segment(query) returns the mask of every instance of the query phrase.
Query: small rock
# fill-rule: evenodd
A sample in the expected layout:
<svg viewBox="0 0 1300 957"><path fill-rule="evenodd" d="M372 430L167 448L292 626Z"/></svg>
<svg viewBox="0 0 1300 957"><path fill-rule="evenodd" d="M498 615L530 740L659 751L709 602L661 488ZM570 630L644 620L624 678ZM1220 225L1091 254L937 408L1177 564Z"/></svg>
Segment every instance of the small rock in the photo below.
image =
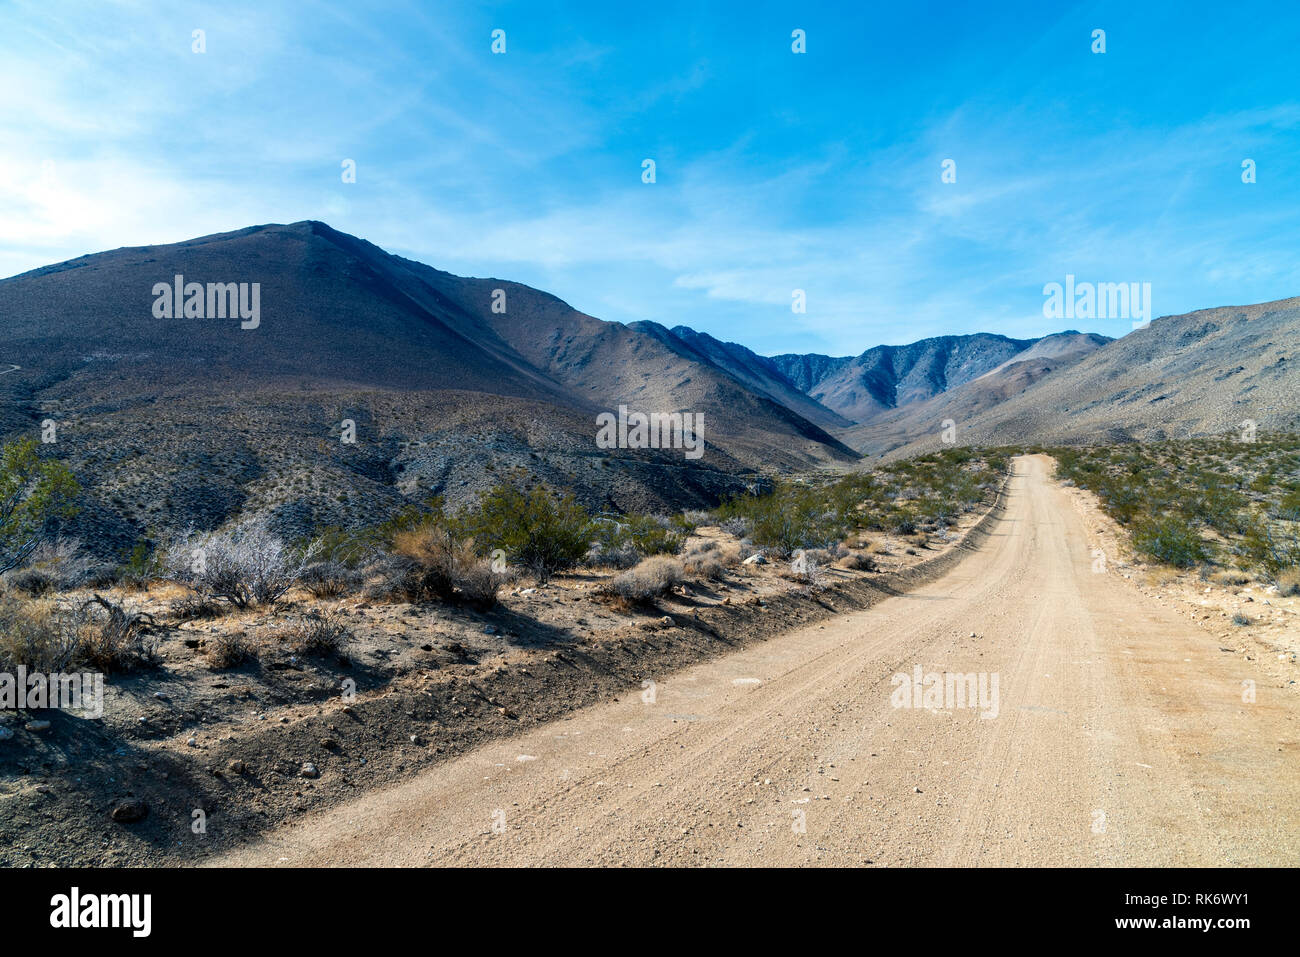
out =
<svg viewBox="0 0 1300 957"><path fill-rule="evenodd" d="M747 565L757 565L766 564L767 562L762 552L756 552L756 553L743 560L742 564Z"/></svg>
<svg viewBox="0 0 1300 957"><path fill-rule="evenodd" d="M144 801L137 799L126 799L119 802L112 810L111 817L114 821L121 823L128 823L140 820L148 814L148 806Z"/></svg>
<svg viewBox="0 0 1300 957"><path fill-rule="evenodd" d="M242 760L236 759L229 762L228 767L231 773L242 775L247 771L247 764Z"/></svg>
<svg viewBox="0 0 1300 957"><path fill-rule="evenodd" d="M922 791L919 787L914 787L914 793L922 793Z"/></svg>
<svg viewBox="0 0 1300 957"><path fill-rule="evenodd" d="M49 730L51 726L51 721L41 719L28 722L25 726L26 730L30 732L43 732Z"/></svg>
<svg viewBox="0 0 1300 957"><path fill-rule="evenodd" d="M301 777L314 779L320 777L320 773L315 765L309 762L305 762L301 767L300 773Z"/></svg>
<svg viewBox="0 0 1300 957"><path fill-rule="evenodd" d="M187 746L192 747L198 747L198 743L196 738L192 737L186 741Z"/></svg>

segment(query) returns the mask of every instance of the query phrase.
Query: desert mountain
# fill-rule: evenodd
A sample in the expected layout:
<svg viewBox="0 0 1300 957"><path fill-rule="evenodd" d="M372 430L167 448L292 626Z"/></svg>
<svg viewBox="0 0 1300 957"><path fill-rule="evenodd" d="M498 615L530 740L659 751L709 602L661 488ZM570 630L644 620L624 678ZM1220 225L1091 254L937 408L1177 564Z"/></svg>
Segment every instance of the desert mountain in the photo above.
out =
<svg viewBox="0 0 1300 957"><path fill-rule="evenodd" d="M786 354L772 357L771 362L800 391L853 422L866 425L882 413L932 398L987 374L1017 358L1028 359L1046 355L1059 346L1047 341L1055 338L1021 340L988 333L936 337L901 346L877 346L855 357ZM1092 336L1084 338L1097 344L1107 341L1104 337Z"/></svg>
<svg viewBox="0 0 1300 957"><path fill-rule="evenodd" d="M981 395L979 380L940 396L913 411L915 417L898 428L891 456L901 456L940 446L939 421L950 417L957 423L959 443L984 444L1125 442L1237 432L1249 420L1258 430L1295 429L1300 423L1300 297L1260 304L1214 308L1162 318L1089 352L1072 364L1035 378L1033 366L1018 371L1014 364L1000 371L1000 396ZM856 435L861 446L889 446L887 437ZM1025 386L1017 391L1015 378L1023 375ZM1050 366L1054 358L1035 360Z"/></svg>
<svg viewBox="0 0 1300 957"><path fill-rule="evenodd" d="M1105 337L1071 331L1044 337L1006 361L976 378L927 398L881 412L862 424L838 432L844 441L868 456L879 455L929 435L939 436L944 421L965 422L1019 394L1048 375L1066 369L1111 341Z"/></svg>
<svg viewBox="0 0 1300 957"><path fill-rule="evenodd" d="M572 489L593 509L663 509L710 502L753 481L757 467L802 468L855 461L856 455L812 422L744 382L659 325L608 323L583 314L553 296L514 282L458 277L397 256L317 222L255 227L168 245L128 248L86 256L0 281L0 364L18 367L0 376L0 434L35 434L46 420L55 424L59 446L95 503L81 517L84 535L124 545L166 526L213 527L242 509L266 512L288 532L372 520L406 499L440 494L457 505L519 466L533 478ZM596 414L622 405L631 411L703 413L706 451L699 461L686 460L681 449L602 449L595 447ZM244 304L258 306L255 320L237 313L237 286L211 291L218 284L246 284ZM342 442L344 419L355 423L356 443ZM185 284L194 282L204 293L192 301ZM169 295L179 274L182 295Z"/></svg>

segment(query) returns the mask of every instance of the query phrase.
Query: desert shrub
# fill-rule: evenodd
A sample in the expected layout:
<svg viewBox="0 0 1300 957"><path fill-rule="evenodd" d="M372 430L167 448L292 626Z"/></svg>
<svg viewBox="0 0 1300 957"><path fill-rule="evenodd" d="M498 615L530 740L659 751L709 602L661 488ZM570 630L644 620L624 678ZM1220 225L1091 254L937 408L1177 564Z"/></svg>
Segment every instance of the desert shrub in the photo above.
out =
<svg viewBox="0 0 1300 957"><path fill-rule="evenodd" d="M281 631L281 635L287 642L291 650L298 654L321 657L342 655L353 636L351 631L340 617L332 614L315 611L300 617Z"/></svg>
<svg viewBox="0 0 1300 957"><path fill-rule="evenodd" d="M362 582L362 577L358 572L341 561L329 560L316 562L305 567L299 577L300 584L317 599L335 598L345 595L359 587Z"/></svg>
<svg viewBox="0 0 1300 957"><path fill-rule="evenodd" d="M299 580L305 568L316 557L313 548L291 548L270 532L262 522L245 522L228 531L190 536L173 544L164 554L163 567L166 576L214 599L225 601L240 609L276 601Z"/></svg>
<svg viewBox="0 0 1300 957"><path fill-rule="evenodd" d="M660 555L646 558L635 567L615 577L609 584L609 589L620 598L630 603L644 603L665 594L682 579L683 573L682 565L676 560L667 556Z"/></svg>
<svg viewBox="0 0 1300 957"><path fill-rule="evenodd" d="M822 587L825 577L821 559L822 555L816 550L798 550L793 555L789 563L786 567L779 569L779 573L782 577L814 587Z"/></svg>
<svg viewBox="0 0 1300 957"><path fill-rule="evenodd" d="M459 517L458 521L467 534L487 549L503 549L509 563L528 569L543 581L554 573L577 565L587 553L592 541L591 519L570 493L557 495L541 486L525 492L503 483L484 495L477 509Z"/></svg>
<svg viewBox="0 0 1300 957"><path fill-rule="evenodd" d="M370 592L389 597L399 597L407 601L458 600L485 607L495 603L498 589L506 579L505 574L495 570L491 562L477 554L472 540L458 538L449 530L440 526L422 526L395 533L392 552L370 570L380 576L378 587Z"/></svg>
<svg viewBox="0 0 1300 957"><path fill-rule="evenodd" d="M106 672L121 672L154 665L157 661L156 642L152 635L154 621L148 614L134 611L98 596L75 609L64 609L49 601L20 601L10 598L0 598L0 669L11 671L21 664L33 671L48 672L64 671L75 666L83 666Z"/></svg>
<svg viewBox="0 0 1300 957"><path fill-rule="evenodd" d="M29 567L9 572L6 576L6 583L15 590L34 597L45 595L55 591L57 587L57 582L53 574L47 569L39 567Z"/></svg>
<svg viewBox="0 0 1300 957"><path fill-rule="evenodd" d="M1274 510L1275 516L1280 519L1296 522L1300 522L1300 491L1290 491L1281 496Z"/></svg>
<svg viewBox="0 0 1300 957"><path fill-rule="evenodd" d="M798 549L828 545L844 537L848 523L824 489L793 483L781 483L768 494L739 496L723 504L719 510L723 522L731 518L741 518L748 521L750 528L748 538L757 546L785 557Z"/></svg>
<svg viewBox="0 0 1300 957"><path fill-rule="evenodd" d="M1293 597L1300 596L1300 568L1291 568L1280 572L1277 576L1277 585L1280 596L1287 597Z"/></svg>
<svg viewBox="0 0 1300 957"><path fill-rule="evenodd" d="M838 567L850 570L863 571L875 571L877 567L876 563L870 555L864 552L854 552L836 561Z"/></svg>
<svg viewBox="0 0 1300 957"><path fill-rule="evenodd" d="M0 596L0 670L12 674L21 664L31 671L45 673L63 671L75 661L81 644L81 621L77 615L61 609L52 602L19 600L8 596Z"/></svg>
<svg viewBox="0 0 1300 957"><path fill-rule="evenodd" d="M718 555L707 555L696 558L684 566L685 571L693 577L706 580L718 580L724 577L727 569L726 563Z"/></svg>
<svg viewBox="0 0 1300 957"><path fill-rule="evenodd" d="M324 529L314 538L300 547L309 548L318 562L338 564L354 570L370 565L392 547L393 539L398 533L434 525L448 525L449 520L445 512L443 499L438 495L423 502L405 505L381 523L367 527L346 529L335 526Z"/></svg>
<svg viewBox="0 0 1300 957"><path fill-rule="evenodd" d="M1300 566L1300 538L1295 531L1280 527L1276 527L1263 520L1257 520L1250 523L1238 546L1240 552L1274 579L1285 569Z"/></svg>
<svg viewBox="0 0 1300 957"><path fill-rule="evenodd" d="M68 468L59 461L41 457L39 444L31 438L4 444L0 451L0 574L23 565L41 543L51 539L59 520L70 517L76 510L74 503L80 489Z"/></svg>
<svg viewBox="0 0 1300 957"><path fill-rule="evenodd" d="M1186 520L1172 516L1161 519L1140 521L1133 529L1133 544L1139 552L1158 561L1180 568L1190 567L1205 561L1210 557L1205 544L1196 531Z"/></svg>
<svg viewBox="0 0 1300 957"><path fill-rule="evenodd" d="M128 671L141 667L148 667L158 664L157 644L152 632L157 625L150 614L132 610L97 594L82 605L81 644L77 658L96 669L107 673Z"/></svg>
<svg viewBox="0 0 1300 957"><path fill-rule="evenodd" d="M258 652L256 646L250 642L245 633L241 631L219 633L206 640L206 656L209 667L215 670L228 670L258 659Z"/></svg>
<svg viewBox="0 0 1300 957"><path fill-rule="evenodd" d="M691 548L683 557L683 567L686 574L696 578L708 580L717 580L725 575L728 565L717 542L707 542Z"/></svg>
<svg viewBox="0 0 1300 957"><path fill-rule="evenodd" d="M718 542L709 541L693 545L682 557L685 574L701 579L715 580L723 577L728 566Z"/></svg>
<svg viewBox="0 0 1300 957"><path fill-rule="evenodd" d="M606 543L596 542L589 549L583 559L583 564L590 567L622 569L630 568L637 564L643 557L631 543L623 543L611 545Z"/></svg>
<svg viewBox="0 0 1300 957"><path fill-rule="evenodd" d="M1252 624L1252 620L1245 614L1238 612L1232 616L1231 621L1234 626L1244 627Z"/></svg>
<svg viewBox="0 0 1300 957"><path fill-rule="evenodd" d="M895 512L887 527L896 534L907 536L917 534L918 526L915 515L908 511L899 510Z"/></svg>
<svg viewBox="0 0 1300 957"><path fill-rule="evenodd" d="M184 595L172 602L169 608L169 614L178 621L187 621L220 617L229 606L223 605L204 595L193 593Z"/></svg>
<svg viewBox="0 0 1300 957"><path fill-rule="evenodd" d="M739 538L747 538L752 531L752 522L746 517L739 515L733 515L720 521L719 526L723 532Z"/></svg>
<svg viewBox="0 0 1300 957"><path fill-rule="evenodd" d="M467 557L455 566L455 598L480 608L487 608L496 604L500 587L508 580L508 574L496 571L491 561L481 558L469 559L473 554L473 541L466 543L464 553Z"/></svg>
<svg viewBox="0 0 1300 957"><path fill-rule="evenodd" d="M117 569L115 578L127 588L145 588L150 582L164 577L162 557L145 542L140 541L131 549Z"/></svg>
<svg viewBox="0 0 1300 957"><path fill-rule="evenodd" d="M1245 572L1238 569L1223 569L1210 576L1210 580L1225 586L1239 586L1247 584L1251 581L1251 576Z"/></svg>
<svg viewBox="0 0 1300 957"><path fill-rule="evenodd" d="M592 521L589 533L594 539L593 549L598 555L621 558L630 551L641 557L659 554L677 554L688 532L678 523L666 517L634 514L622 516L602 516Z"/></svg>

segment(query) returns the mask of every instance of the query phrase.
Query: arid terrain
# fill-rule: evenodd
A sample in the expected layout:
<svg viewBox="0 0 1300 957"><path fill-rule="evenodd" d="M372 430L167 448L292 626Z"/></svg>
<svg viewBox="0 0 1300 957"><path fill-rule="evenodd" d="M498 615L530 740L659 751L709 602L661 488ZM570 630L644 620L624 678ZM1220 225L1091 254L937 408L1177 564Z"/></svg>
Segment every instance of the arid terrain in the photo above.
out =
<svg viewBox="0 0 1300 957"><path fill-rule="evenodd" d="M360 796L215 860L222 864L349 865L565 864L1086 865L1293 865L1300 854L1300 730L1295 655L1300 626L1296 599L1276 602L1280 628L1229 642L1172 600L1155 600L1123 566L1096 573L1090 552L1109 532L1092 504L1050 481L1051 461L1038 456L1018 459L1004 499L969 554L939 577L908 591L658 680L650 701L633 685L620 696L439 765L398 786ZM1000 673L998 712L892 707L892 675L927 670ZM1243 682L1253 682L1257 694L1243 700Z"/></svg>
<svg viewBox="0 0 1300 957"><path fill-rule="evenodd" d="M683 326L605 322L518 282L453 276L310 220L94 254L0 280L0 676L19 669L104 676L103 714L12 705L0 712L0 863L14 865L268 864L1253 864L1295 862L1297 653L1300 649L1300 382L1290 348L1300 330L1298 299L1161 317L1119 339L1071 329L1032 340L982 333L870 348L857 356L763 355ZM159 315L150 291L182 274L196 282L258 282L262 313L250 329L234 317ZM597 422L627 408L662 417L704 416L699 445L601 441Z"/></svg>
<svg viewBox="0 0 1300 957"><path fill-rule="evenodd" d="M510 586L494 609L348 595L322 600L299 588L275 606L176 621L187 590L164 583L113 596L166 622L157 665L110 679L103 720L56 714L45 730L6 722L13 735L1 745L0 841L7 865L184 863L317 865L594 864L1172 864L1286 864L1296 859L1300 598L1248 576L1245 588L1146 562L1092 493L1056 480L1049 456L1015 457L1006 484L944 528L859 531L813 576L786 562L740 563L754 548L718 525L700 524L681 547L687 576L653 602L628 606L608 594L615 570L583 569ZM895 675L922 672L998 675L993 707L895 707ZM304 615L326 615L351 635L342 655L311 653L295 646ZM257 652L233 667L213 660L214 650L235 634ZM1245 625L1229 619L1248 601L1253 611Z"/></svg>

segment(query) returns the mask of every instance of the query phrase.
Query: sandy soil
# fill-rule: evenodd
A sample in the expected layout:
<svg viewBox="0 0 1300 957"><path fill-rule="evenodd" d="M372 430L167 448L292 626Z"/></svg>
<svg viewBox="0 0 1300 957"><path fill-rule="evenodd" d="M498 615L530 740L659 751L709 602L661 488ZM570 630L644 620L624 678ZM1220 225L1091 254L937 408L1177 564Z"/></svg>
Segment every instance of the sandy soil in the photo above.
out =
<svg viewBox="0 0 1300 957"><path fill-rule="evenodd" d="M702 527L687 545L716 540L729 567L716 579L690 578L655 602L626 608L601 597L600 588L616 571L584 569L558 576L545 586L524 580L488 612L455 605L367 600L358 595L320 601L297 589L278 605L175 624L168 611L185 592L168 584L112 596L167 623L159 637L159 666L109 678L101 719L47 711L50 727L33 731L19 715L0 713L9 740L0 740L0 866L151 865L192 863L371 791L396 786L429 768L598 703L641 694L641 684L847 611L861 609L942 573L979 539L989 520L982 509L963 513L954 528L904 537L865 532L849 542L858 558L869 547L876 571L825 566L813 586L792 577L788 563L739 565L739 542L714 527ZM335 615L354 634L344 657L296 654L285 632L296 616L313 609ZM208 651L221 637L239 634L258 649L259 659L227 669L213 665ZM143 818L118 819L126 805L146 808ZM59 596L75 605L89 593ZM355 698L343 693L355 681Z"/></svg>
<svg viewBox="0 0 1300 957"><path fill-rule="evenodd" d="M1022 456L991 535L945 574L910 591L676 672L665 679L443 762L410 779L300 819L216 860L220 864L347 865L649 865L1214 865L1295 864L1300 858L1300 735L1295 688L1252 656L1221 651L1222 640L1170 603L1155 600L1117 566L1094 572L1096 530L1050 477L1050 459ZM894 677L922 671L998 676L997 708L893 706ZM1243 700L1243 681L1255 682L1254 701Z"/></svg>

